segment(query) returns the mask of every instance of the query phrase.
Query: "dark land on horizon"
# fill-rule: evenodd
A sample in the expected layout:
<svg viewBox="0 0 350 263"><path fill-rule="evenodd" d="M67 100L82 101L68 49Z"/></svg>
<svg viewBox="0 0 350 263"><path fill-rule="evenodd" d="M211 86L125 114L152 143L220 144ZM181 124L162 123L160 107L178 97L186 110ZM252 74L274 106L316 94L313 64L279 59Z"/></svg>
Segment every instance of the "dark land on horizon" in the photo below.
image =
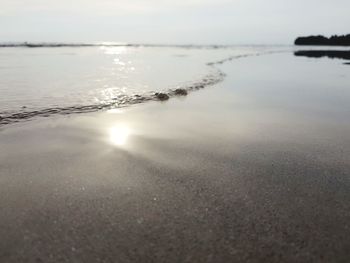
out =
<svg viewBox="0 0 350 263"><path fill-rule="evenodd" d="M295 45L314 45L333 46L350 46L350 34L346 35L341 35L339 36L335 35L328 38L324 36L320 35L314 36L298 37L295 41Z"/></svg>

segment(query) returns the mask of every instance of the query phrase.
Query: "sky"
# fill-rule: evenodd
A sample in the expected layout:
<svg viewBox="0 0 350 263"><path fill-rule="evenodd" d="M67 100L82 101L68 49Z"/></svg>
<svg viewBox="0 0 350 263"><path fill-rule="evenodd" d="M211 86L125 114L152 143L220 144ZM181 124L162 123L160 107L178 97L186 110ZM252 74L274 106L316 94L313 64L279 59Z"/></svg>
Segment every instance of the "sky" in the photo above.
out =
<svg viewBox="0 0 350 263"><path fill-rule="evenodd" d="M350 0L55 0L0 0L0 42L18 41L49 42L96 42L107 41L133 43L166 44L292 44L295 38L301 35L320 34L329 35L350 33Z"/></svg>

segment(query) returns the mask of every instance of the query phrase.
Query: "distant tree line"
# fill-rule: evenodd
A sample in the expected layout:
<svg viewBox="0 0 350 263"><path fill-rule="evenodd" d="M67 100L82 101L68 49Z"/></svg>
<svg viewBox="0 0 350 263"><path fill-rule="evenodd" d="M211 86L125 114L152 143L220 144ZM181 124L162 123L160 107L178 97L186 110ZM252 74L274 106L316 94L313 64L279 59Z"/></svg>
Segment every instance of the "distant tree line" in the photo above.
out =
<svg viewBox="0 0 350 263"><path fill-rule="evenodd" d="M337 46L350 46L350 34L346 35L339 35L341 36L334 35L329 38L325 37L321 35L316 36L298 37L295 41L295 45L318 45Z"/></svg>

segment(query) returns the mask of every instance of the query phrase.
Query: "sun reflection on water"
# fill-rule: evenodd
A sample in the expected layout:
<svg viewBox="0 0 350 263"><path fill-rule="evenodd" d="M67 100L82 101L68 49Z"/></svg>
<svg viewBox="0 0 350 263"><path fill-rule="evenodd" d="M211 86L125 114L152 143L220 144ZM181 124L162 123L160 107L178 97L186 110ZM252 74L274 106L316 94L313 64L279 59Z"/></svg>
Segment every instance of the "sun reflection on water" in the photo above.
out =
<svg viewBox="0 0 350 263"><path fill-rule="evenodd" d="M127 53L127 47L125 46L109 46L111 47L106 46L103 46L99 48L106 54L111 55L118 55Z"/></svg>
<svg viewBox="0 0 350 263"><path fill-rule="evenodd" d="M126 145L128 138L131 132L129 127L125 125L116 125L118 126L113 126L109 131L109 138L111 143L116 146L122 146Z"/></svg>

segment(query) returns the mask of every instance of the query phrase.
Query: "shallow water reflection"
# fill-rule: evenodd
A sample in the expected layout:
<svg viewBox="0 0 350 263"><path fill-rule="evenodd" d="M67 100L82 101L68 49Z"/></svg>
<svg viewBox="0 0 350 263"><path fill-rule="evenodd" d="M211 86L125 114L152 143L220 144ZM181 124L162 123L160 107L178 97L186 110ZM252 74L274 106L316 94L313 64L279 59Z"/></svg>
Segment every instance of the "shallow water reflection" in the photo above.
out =
<svg viewBox="0 0 350 263"><path fill-rule="evenodd" d="M113 126L113 127L109 129L109 139L110 143L116 146L123 146L127 144L128 138L130 136L131 132L130 128L126 125L125 124L121 124L119 125Z"/></svg>

